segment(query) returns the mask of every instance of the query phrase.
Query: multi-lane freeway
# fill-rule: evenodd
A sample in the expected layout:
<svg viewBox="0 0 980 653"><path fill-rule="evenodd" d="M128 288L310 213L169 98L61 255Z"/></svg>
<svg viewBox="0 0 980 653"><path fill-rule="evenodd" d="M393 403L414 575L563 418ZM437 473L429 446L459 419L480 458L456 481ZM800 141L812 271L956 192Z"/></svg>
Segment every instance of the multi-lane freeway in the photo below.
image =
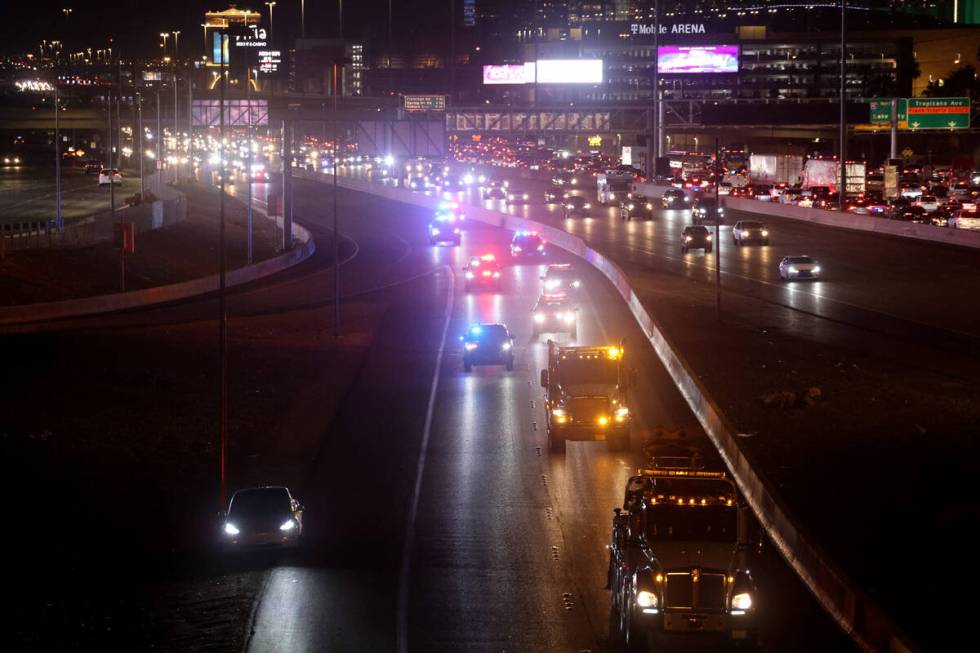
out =
<svg viewBox="0 0 980 653"><path fill-rule="evenodd" d="M531 310L540 292L540 264L510 264L505 253L510 234L476 225L464 232L462 247L429 247L425 229L430 216L425 211L345 191L341 198L344 264L341 268L344 297L389 296L394 304L337 416L327 425L318 450L303 453L315 460L307 480L293 490L307 506L305 540L299 551L263 563L264 581L256 591L246 647L253 651L361 650L609 650L606 575L612 509L621 504L624 480L641 461L640 444L656 428L685 429L693 440L706 445L694 419L620 301L605 281L585 269L578 338L582 343L604 343L626 337L643 399L635 408L636 428L630 452L612 452L603 443L571 443L564 457L547 453L541 392L536 379L545 359L545 345L531 337ZM268 319L279 325L310 317L309 309L329 305L332 283L329 261L329 189L311 182L296 182L296 217L315 232L321 253L289 273L231 294L229 308L236 324ZM762 645L765 650L847 650L851 646L768 544L752 563L761 592ZM78 333L123 332L137 339L147 325L193 325L214 316L213 297L152 310L48 325L44 346L71 343ZM467 374L462 369L457 337L476 320L506 322L516 336L516 369L478 368ZM493 251L506 262L501 292L464 293L460 269L469 256ZM129 582L139 583L139 564L126 564L167 546L168 534L154 532L148 539L130 538L101 581L108 587L123 566ZM80 549L55 556L47 545L36 550L55 570L117 537L96 531ZM138 534L146 514L115 515L117 525ZM204 563L204 575L233 584L237 572ZM40 541L57 541L57 528L30 517ZM203 496L192 520L196 529L213 504L213 496ZM59 623L58 641L71 641L72 623ZM149 628L158 645L165 644L168 633ZM70 370L71 349L65 347L59 364ZM101 634L95 641L113 642L122 632Z"/></svg>

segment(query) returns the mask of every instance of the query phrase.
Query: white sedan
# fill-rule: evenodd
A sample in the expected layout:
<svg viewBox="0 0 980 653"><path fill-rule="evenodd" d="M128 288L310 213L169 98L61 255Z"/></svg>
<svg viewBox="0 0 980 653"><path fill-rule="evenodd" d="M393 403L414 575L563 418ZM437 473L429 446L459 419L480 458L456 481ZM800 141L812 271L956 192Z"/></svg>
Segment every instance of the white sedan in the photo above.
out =
<svg viewBox="0 0 980 653"><path fill-rule="evenodd" d="M102 169L99 174L98 181L99 186L103 186L111 184L122 184L122 176L118 169Z"/></svg>
<svg viewBox="0 0 980 653"><path fill-rule="evenodd" d="M803 255L799 256L788 256L783 258L779 264L779 274L782 279L811 279L818 278L821 274L821 268L817 261L810 256Z"/></svg>
<svg viewBox="0 0 980 653"><path fill-rule="evenodd" d="M229 549L260 547L294 547L298 545L302 530L302 519L303 507L291 494L285 486L267 486L239 490L233 495L223 521L222 529L223 543Z"/></svg>

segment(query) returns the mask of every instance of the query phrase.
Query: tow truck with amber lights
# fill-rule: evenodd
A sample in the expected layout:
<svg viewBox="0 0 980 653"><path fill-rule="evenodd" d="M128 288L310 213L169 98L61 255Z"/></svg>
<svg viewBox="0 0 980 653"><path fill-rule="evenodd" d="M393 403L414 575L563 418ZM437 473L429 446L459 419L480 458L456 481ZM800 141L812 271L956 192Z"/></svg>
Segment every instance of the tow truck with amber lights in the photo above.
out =
<svg viewBox="0 0 980 653"><path fill-rule="evenodd" d="M501 268L494 254L489 253L478 257L472 257L464 268L465 286L466 292L470 292L473 288L500 290Z"/></svg>
<svg viewBox="0 0 980 653"><path fill-rule="evenodd" d="M672 638L704 637L725 645L752 649L756 638L758 604L757 590L748 566L749 509L739 497L734 482L725 472L707 470L700 466L673 467L663 462L681 457L665 456L661 463L641 470L627 482L623 508L614 510L608 577L611 594L610 633L628 651L646 651L651 645L662 649Z"/></svg>
<svg viewBox="0 0 980 653"><path fill-rule="evenodd" d="M547 433L549 448L552 452L564 453L567 440L607 440L613 449L626 450L629 446L631 416L628 405L628 394L634 375L624 362L625 350L622 344L614 346L560 346L549 339L548 344L548 368L541 371L540 383L546 392Z"/></svg>

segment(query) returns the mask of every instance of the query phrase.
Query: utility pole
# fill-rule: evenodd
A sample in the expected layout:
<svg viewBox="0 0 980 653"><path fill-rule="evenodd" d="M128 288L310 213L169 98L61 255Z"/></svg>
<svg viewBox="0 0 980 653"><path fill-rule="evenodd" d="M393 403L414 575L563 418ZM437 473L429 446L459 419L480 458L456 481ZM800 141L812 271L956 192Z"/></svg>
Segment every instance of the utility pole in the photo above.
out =
<svg viewBox="0 0 980 653"><path fill-rule="evenodd" d="M450 6L450 59L449 63L450 81L450 88L452 104L455 104L455 92L456 54L455 35L456 21L455 14L456 0L449 0ZM537 80L537 72L534 79Z"/></svg>
<svg viewBox="0 0 980 653"><path fill-rule="evenodd" d="M227 414L227 387L226 377L227 373L226 354L227 330L227 316L225 292L226 282L225 239L225 177L224 154L225 122L225 91L226 83L225 76L226 64L222 47L220 70L219 123L220 134L219 147L219 271L219 442L220 503L223 507L226 502Z"/></svg>
<svg viewBox="0 0 980 653"><path fill-rule="evenodd" d="M142 93L137 93L136 97L137 105L137 117L138 123L137 127L138 135L138 143L137 152L139 159L139 165L141 188L141 199L145 198L146 192L145 185L144 162L145 155L144 148L144 131L142 119Z"/></svg>
<svg viewBox="0 0 980 653"><path fill-rule="evenodd" d="M846 118L846 15L847 0L841 0L840 49L840 96L839 157L840 174L838 196L840 210L844 211L846 203L846 131L847 127Z"/></svg>
<svg viewBox="0 0 980 653"><path fill-rule="evenodd" d="M59 230L63 228L62 215L61 176L61 141L59 123L59 99L57 79L56 76L54 87L54 100L55 146L54 150L55 154L55 188L56 210L56 216L55 220Z"/></svg>
<svg viewBox="0 0 980 653"><path fill-rule="evenodd" d="M338 19L339 35L339 39L343 40L343 0L338 0Z"/></svg>
<svg viewBox="0 0 980 653"><path fill-rule="evenodd" d="M893 97L890 102L891 106L890 137L890 158L893 159L897 158L898 154L897 143L897 133L898 119L897 115L898 105L898 99Z"/></svg>
<svg viewBox="0 0 980 653"><path fill-rule="evenodd" d="M162 193L163 160L162 157L162 131L161 108L160 92L159 85L156 92L157 126L156 140L157 146L157 155L156 160L158 195Z"/></svg>
<svg viewBox="0 0 980 653"><path fill-rule="evenodd" d="M247 187L247 261L248 265L252 265L253 255L253 210L252 206L253 198L253 160L252 141L253 137L252 128L252 110L251 99L252 69L249 65L247 69L248 78L246 87L247 91L247 137L246 141L247 147L246 169Z"/></svg>
<svg viewBox="0 0 980 653"><path fill-rule="evenodd" d="M720 255L721 243L720 232L721 212L720 195L721 165L719 140L716 135L715 152L715 205L716 205L714 242L715 260L716 302L716 316L718 321L721 322L721 262Z"/></svg>
<svg viewBox="0 0 980 653"><path fill-rule="evenodd" d="M174 61L172 69L172 74L174 90L174 103L173 132L174 148L175 152L174 171L174 183L176 184L179 179L179 143L178 120L178 82L176 68L176 62ZM175 32L175 36L180 32ZM176 38L175 40L175 50L176 48Z"/></svg>
<svg viewBox="0 0 980 653"><path fill-rule="evenodd" d="M338 220L338 172L340 151L339 150L338 123L339 66L345 64L345 59L334 60L333 67L334 72L333 141L333 239L334 250L333 254L334 290L334 337L341 337L340 316L340 281L339 258L339 244L340 238Z"/></svg>
<svg viewBox="0 0 980 653"><path fill-rule="evenodd" d="M659 0L654 0L654 39L653 46L655 57L653 72L653 120L654 128L652 148L648 144L648 150L653 160L652 171L655 175L655 160L661 156L661 126L659 76L659 39L660 23Z"/></svg>

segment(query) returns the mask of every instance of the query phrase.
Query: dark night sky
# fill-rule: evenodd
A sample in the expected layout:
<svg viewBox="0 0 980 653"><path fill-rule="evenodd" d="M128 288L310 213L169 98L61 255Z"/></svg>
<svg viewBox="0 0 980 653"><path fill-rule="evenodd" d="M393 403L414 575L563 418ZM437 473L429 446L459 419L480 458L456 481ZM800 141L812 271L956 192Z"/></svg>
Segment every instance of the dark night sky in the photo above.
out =
<svg viewBox="0 0 980 653"><path fill-rule="evenodd" d="M198 55L204 50L202 24L204 11L226 9L230 4L261 11L265 21L269 15L263 0L251 0L232 3L222 0L100 0L0 0L0 15L4 29L2 52L11 53L35 50L42 39L61 39L75 52L85 47L100 48L106 46L108 37L114 37L126 56L144 56L159 52L160 32L180 29L181 51L188 55L187 47L193 47L191 54ZM395 39L410 42L422 37L446 33L449 0L393 0ZM344 36L365 38L373 34L382 37L387 34L387 0L344 0ZM307 36L337 36L337 0L306 0ZM300 0L278 0L273 12L274 28L281 38L288 29L293 37L299 33ZM61 10L69 6L74 10L67 24Z"/></svg>

